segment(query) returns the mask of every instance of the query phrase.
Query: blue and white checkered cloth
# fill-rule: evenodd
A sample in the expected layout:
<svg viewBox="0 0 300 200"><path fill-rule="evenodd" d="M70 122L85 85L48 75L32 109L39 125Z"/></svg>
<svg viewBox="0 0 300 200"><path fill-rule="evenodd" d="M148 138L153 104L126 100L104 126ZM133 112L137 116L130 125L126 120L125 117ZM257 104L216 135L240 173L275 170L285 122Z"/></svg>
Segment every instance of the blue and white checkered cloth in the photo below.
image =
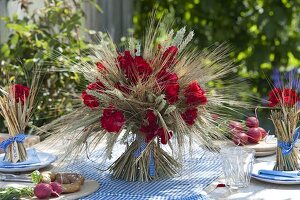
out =
<svg viewBox="0 0 300 200"><path fill-rule="evenodd" d="M109 173L110 172L97 170L101 166L90 161L84 162L80 162L67 166L68 170L77 171L82 174L88 179L92 179L98 181L100 184L100 188L94 193L81 199L90 200L145 200L171 200L175 199L188 200L205 200L209 198L204 195L203 189L209 185L220 176L221 172L220 161L219 157L215 154L201 150L201 151L193 154L193 158L187 158L184 162L183 168L180 174L174 178L157 180L148 182L128 182L128 181L112 179Z"/></svg>

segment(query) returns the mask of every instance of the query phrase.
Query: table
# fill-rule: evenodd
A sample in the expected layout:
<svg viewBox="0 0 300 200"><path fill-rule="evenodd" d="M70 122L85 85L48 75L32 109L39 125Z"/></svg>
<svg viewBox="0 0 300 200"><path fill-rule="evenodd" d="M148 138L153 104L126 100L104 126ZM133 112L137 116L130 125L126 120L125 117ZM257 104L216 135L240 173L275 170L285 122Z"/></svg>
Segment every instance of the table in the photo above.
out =
<svg viewBox="0 0 300 200"><path fill-rule="evenodd" d="M235 193L231 193L225 188L219 188L215 189L218 183L224 183L223 177L219 177L208 186L204 190L202 194L206 194L211 199L217 199L222 200L226 199L237 200L261 200L266 199L277 200L287 200L300 199L300 185L279 185L266 183L258 181L252 179L249 187L241 189ZM67 146L68 140L63 140L59 142L54 144L52 140L46 142L42 142L34 146L36 148L42 151L46 151L50 153L53 153L59 156L66 150L65 147ZM257 162L268 161L275 161L275 155L271 155L273 156L261 157L256 159ZM214 169L220 172L221 168ZM89 198L83 198L86 199L93 199L94 197ZM86 174L92 176L94 174ZM57 167L56 165L52 167ZM101 190L101 185L99 190ZM50 144L53 143L53 146Z"/></svg>

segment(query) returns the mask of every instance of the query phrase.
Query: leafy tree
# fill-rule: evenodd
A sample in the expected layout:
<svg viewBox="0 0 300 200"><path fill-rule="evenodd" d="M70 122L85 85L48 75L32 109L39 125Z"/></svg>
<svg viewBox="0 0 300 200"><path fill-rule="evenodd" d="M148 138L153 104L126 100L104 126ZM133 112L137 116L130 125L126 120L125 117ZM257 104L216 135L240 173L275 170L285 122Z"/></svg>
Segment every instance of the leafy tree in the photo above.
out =
<svg viewBox="0 0 300 200"><path fill-rule="evenodd" d="M46 71L42 87L41 102L37 109L35 116L36 124L39 125L48 121L55 116L61 115L69 109L72 109L74 103L68 94L76 92L79 89L81 81L80 77L76 73L62 72L51 72L55 68L57 63L63 60L67 61L64 56L72 60L77 61L80 59L88 59L84 51L88 49L88 45L85 41L82 35L87 32L82 26L84 14L82 6L83 1L79 0L70 1L50 0L44 0L45 6L32 14L28 13L28 1L19 1L27 4L21 4L26 16L20 20L17 15L11 19L7 17L2 18L6 23L6 27L12 31L7 42L0 45L0 84L5 85L12 81L25 84L26 72L30 74L31 69L35 65L39 66L43 71ZM99 10L100 8L96 5L94 0L90 0ZM64 63L71 66L72 63Z"/></svg>
<svg viewBox="0 0 300 200"><path fill-rule="evenodd" d="M146 25L147 20L151 15L153 9L156 9L156 18L159 19L163 13L173 14L172 20L177 27L185 26L195 31L196 43L199 47L203 48L211 45L215 43L220 43L226 41L233 46L232 56L240 66L238 73L241 76L251 80L253 94L261 96L265 96L270 87L265 78L267 76L269 79L272 68L277 67L282 71L286 71L293 67L299 67L300 51L300 36L299 32L300 2L289 0L227 0L223 1L215 0L162 0L158 1L152 0L137 0L135 3L136 10L134 18L134 23L137 35L143 35L142 31Z"/></svg>

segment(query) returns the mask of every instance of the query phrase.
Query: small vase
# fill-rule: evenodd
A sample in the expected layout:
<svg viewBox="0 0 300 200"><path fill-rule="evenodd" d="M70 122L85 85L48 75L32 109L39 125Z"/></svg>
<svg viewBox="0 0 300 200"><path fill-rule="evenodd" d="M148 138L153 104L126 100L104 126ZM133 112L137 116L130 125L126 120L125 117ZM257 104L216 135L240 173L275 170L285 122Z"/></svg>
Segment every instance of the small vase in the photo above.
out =
<svg viewBox="0 0 300 200"><path fill-rule="evenodd" d="M177 174L179 169L181 168L181 164L177 161L171 156L166 153L154 140L147 144L143 141L136 139L126 150L110 167L110 171L112 174L113 178L119 179L123 179L129 181L142 181L140 182L148 181L160 178L168 178L172 177Z"/></svg>

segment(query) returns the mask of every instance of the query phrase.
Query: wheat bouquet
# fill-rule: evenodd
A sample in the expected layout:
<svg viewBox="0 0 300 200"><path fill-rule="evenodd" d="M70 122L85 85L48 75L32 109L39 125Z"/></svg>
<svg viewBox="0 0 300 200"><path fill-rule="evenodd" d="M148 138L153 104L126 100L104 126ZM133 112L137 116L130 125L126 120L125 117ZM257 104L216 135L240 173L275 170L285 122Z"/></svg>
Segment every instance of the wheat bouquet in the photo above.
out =
<svg viewBox="0 0 300 200"><path fill-rule="evenodd" d="M0 143L0 148L5 151L5 155L4 160L13 163L25 161L27 159L27 155L26 150L23 143L26 137L25 130L29 123L33 113L35 106L36 102L35 102L38 90L40 75L39 71L32 73L31 85L30 88L21 84L11 84L6 87L0 87L1 96L0 97L0 114L4 119L6 125L8 129L9 137L8 139Z"/></svg>
<svg viewBox="0 0 300 200"><path fill-rule="evenodd" d="M54 136L59 139L73 133L69 151L65 154L70 157L71 153L80 154L86 149L94 149L101 144L105 144L106 157L111 158L114 145L121 143L127 144L126 150L109 168L113 177L133 181L147 181L163 177L172 177L177 173L182 164L182 155L188 141L194 141L209 148L213 148L211 140L225 137L211 116L221 110L238 106L244 106L239 99L235 100L238 95L238 85L231 76L234 68L231 61L227 59L227 50L224 46L220 46L201 51L187 47L193 37L193 32L186 33L185 27L176 32L171 30L164 39L158 42L157 38L162 38L157 31L157 27L151 25L144 40L140 42L130 38L127 50L120 52L111 40L100 40L99 46L94 48L91 54L91 61L74 63L74 71L82 74L89 83L82 92L81 97L83 104L73 112L62 117L43 127L48 132L51 128L53 133L61 133ZM223 84L222 88L218 89L215 84ZM172 153L168 153L165 149L169 149Z"/></svg>
<svg viewBox="0 0 300 200"><path fill-rule="evenodd" d="M270 117L274 125L275 129L275 134L277 138L278 142L276 153L276 163L274 169L282 171L292 171L299 170L299 158L298 154L297 149L294 148L296 142L299 136L300 132L299 128L296 127L299 121L299 96L297 92L294 88L292 84L287 84L287 86L278 87L273 89L269 94L269 107L272 108ZM296 80L292 81L295 82L300 83Z"/></svg>

